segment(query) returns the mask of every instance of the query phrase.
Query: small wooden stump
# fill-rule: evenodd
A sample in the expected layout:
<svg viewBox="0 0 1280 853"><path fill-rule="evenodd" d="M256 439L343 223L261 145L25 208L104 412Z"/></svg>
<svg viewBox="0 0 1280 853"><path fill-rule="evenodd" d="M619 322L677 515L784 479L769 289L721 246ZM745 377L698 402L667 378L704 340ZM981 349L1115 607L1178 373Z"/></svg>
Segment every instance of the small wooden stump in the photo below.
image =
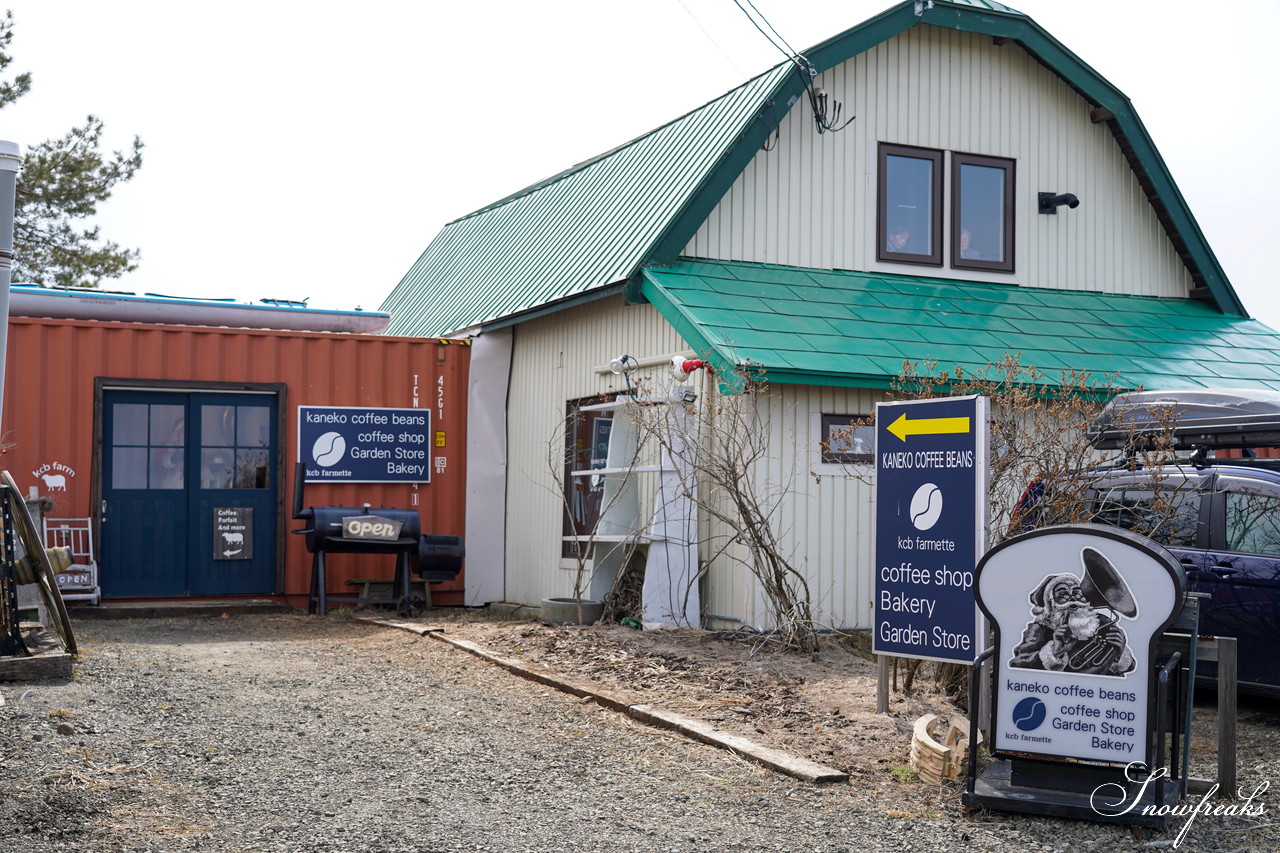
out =
<svg viewBox="0 0 1280 853"><path fill-rule="evenodd" d="M951 720L941 739L934 739L931 729L940 718L934 714L928 714L915 721L910 754L910 765L923 781L938 784L944 781L960 778L967 769L970 730L968 720L960 717Z"/></svg>

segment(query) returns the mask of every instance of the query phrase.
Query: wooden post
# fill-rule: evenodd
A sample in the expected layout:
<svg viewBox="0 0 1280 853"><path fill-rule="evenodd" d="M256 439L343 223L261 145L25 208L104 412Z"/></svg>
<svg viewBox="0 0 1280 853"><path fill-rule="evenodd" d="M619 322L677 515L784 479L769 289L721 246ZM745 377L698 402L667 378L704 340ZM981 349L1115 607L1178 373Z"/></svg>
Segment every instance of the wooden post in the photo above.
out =
<svg viewBox="0 0 1280 853"><path fill-rule="evenodd" d="M1187 792L1194 794L1207 794L1216 781L1219 797L1234 798L1237 792L1236 732L1237 710L1237 639L1228 637L1201 637L1197 639L1196 661L1216 661L1218 665L1217 674L1217 713L1218 723L1216 779L1187 778ZM1173 639L1178 635L1165 635Z"/></svg>
<svg viewBox="0 0 1280 853"><path fill-rule="evenodd" d="M1218 768L1219 797L1233 798L1237 795L1236 760L1237 682L1237 639L1230 637L1218 637L1217 641L1218 651Z"/></svg>
<svg viewBox="0 0 1280 853"><path fill-rule="evenodd" d="M876 707L877 713L887 713L889 709L889 671L890 667L889 656L885 655L878 655L877 703Z"/></svg>

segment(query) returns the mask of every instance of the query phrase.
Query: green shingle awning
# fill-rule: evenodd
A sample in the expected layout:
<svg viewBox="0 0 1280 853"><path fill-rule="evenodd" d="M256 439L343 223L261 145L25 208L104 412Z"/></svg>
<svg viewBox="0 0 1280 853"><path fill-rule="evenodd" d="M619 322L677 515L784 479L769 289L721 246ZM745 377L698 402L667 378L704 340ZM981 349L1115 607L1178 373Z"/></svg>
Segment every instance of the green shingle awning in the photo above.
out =
<svg viewBox="0 0 1280 853"><path fill-rule="evenodd" d="M971 374L1010 355L1043 372L1050 383L1064 370L1082 370L1126 388L1256 387L1280 390L1280 333L1257 321L1223 313L1201 301L1039 288L895 275L683 259L671 266L644 269L641 292L691 345L721 368L750 365L762 369L770 382L878 388L889 387L906 362L937 362L938 371L958 366Z"/></svg>

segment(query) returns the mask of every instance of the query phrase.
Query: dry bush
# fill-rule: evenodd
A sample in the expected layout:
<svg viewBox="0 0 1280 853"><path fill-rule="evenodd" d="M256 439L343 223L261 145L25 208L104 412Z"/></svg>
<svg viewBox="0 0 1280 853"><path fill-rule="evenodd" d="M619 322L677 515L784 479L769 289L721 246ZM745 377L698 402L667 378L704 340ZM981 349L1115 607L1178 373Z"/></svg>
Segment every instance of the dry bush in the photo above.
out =
<svg viewBox="0 0 1280 853"><path fill-rule="evenodd" d="M1117 385L1114 376L1096 376L1085 371L1064 370L1052 377L1032 366L1022 364L1017 355L1008 355L972 374L958 367L940 371L936 362L906 362L892 384L891 399L911 400L974 395L988 397L990 422L989 491L987 546L992 546L1015 534L1042 527L1096 520L1100 511L1112 511L1114 521L1123 510L1125 526L1145 535L1156 535L1176 522L1180 495L1165 482L1167 467L1175 458L1172 432L1177 422L1171 408L1155 430L1140 433L1129 423L1132 439L1124 450L1109 457L1094 449L1087 438L1089 429L1110 399L1126 389ZM1091 472L1105 465L1118 465L1134 472L1151 496L1138 507L1108 505L1106 496L1096 494L1097 479ZM938 663L934 666L935 681L942 690L964 701L968 686L969 666ZM910 688L922 661L902 661L906 686Z"/></svg>
<svg viewBox="0 0 1280 853"><path fill-rule="evenodd" d="M702 515L735 534L703 540L710 553L705 565L723 557L744 566L758 582L765 600L772 638L788 649L816 651L818 647L808 582L782 545L775 521L780 508L794 491L794 477L776 483L769 480L764 463L776 453L769 419L761 414L770 388L761 373L748 367L706 383L701 397L684 388L650 396L665 403L640 410L640 432L658 444L674 469L686 472L681 489ZM732 392L722 394L716 384Z"/></svg>

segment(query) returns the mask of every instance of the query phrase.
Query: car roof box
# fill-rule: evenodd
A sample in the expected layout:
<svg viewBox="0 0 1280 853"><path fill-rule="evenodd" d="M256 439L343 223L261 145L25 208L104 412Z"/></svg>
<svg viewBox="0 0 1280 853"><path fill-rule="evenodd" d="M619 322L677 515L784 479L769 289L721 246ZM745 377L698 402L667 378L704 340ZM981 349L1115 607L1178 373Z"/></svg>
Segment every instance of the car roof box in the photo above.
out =
<svg viewBox="0 0 1280 853"><path fill-rule="evenodd" d="M1132 392L1118 395L1108 403L1088 431L1089 442L1097 449L1144 448L1154 446L1161 436L1172 435L1175 440L1174 447L1181 449L1217 449L1280 446L1280 392L1249 389L1183 390Z"/></svg>

